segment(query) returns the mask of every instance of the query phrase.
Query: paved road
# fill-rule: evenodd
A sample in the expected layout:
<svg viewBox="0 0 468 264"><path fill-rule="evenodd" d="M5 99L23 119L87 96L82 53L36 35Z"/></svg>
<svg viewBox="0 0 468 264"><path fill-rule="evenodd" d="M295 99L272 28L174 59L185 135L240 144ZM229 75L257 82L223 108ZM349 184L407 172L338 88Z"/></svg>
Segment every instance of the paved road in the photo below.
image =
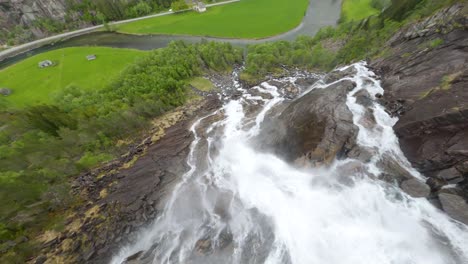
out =
<svg viewBox="0 0 468 264"><path fill-rule="evenodd" d="M24 44L10 48L6 50L0 52L0 60L1 60L19 53L27 51L41 46L47 44L64 39L85 34L104 28L104 25L95 26L82 29L53 36L34 41ZM118 21L109 23L109 25L117 25L137 21L146 19L174 14L175 13L171 11L165 12L126 20ZM205 6L210 7L228 4L241 1L239 0L231 0L207 5ZM188 11L189 9L180 11Z"/></svg>
<svg viewBox="0 0 468 264"><path fill-rule="evenodd" d="M133 35L102 31L92 32L101 27L99 26L73 32L74 33L79 32L75 35L67 35L68 40L58 41L64 34L58 36L54 36L55 44L45 45L51 42L41 42L37 44L29 43L21 50L11 51L5 56L0 51L0 69L6 67L33 55L48 51L67 47L88 46L102 46L120 48L129 48L143 50L150 50L165 47L172 41L181 40L190 43L197 43L203 40L227 42L237 46L241 46L279 40L293 40L300 35L304 35L313 36L321 28L325 26L335 26L340 16L341 6L341 0L310 0L307 10L301 24L294 29L282 34L268 38L260 39L231 39L200 36L176 35ZM114 24L126 23L132 21L144 19L149 17L140 18L116 22ZM235 2L240 0L235 0L214 4L217 5ZM165 13L149 16L150 17L172 14L167 12Z"/></svg>

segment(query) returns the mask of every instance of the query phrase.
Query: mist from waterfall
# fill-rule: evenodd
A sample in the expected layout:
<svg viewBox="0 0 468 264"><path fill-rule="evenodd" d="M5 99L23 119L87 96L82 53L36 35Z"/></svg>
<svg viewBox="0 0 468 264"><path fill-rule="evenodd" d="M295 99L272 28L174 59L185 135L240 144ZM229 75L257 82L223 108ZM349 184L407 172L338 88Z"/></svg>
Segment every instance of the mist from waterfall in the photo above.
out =
<svg viewBox="0 0 468 264"><path fill-rule="evenodd" d="M380 159L392 158L416 178L424 180L423 176L411 167L399 147L398 140L392 128L398 119L390 117L380 105L374 102L371 107L376 124L370 127L362 124L366 108L356 102L355 93L362 89L367 90L372 97L383 90L372 72L361 62L340 69L355 68L355 76L344 78L356 82L356 87L348 93L346 104L353 115L353 121L358 128L357 144L373 150L374 156L368 163L351 159L337 160L327 167L302 168L289 164L273 154L257 151L253 143L256 138L269 135L262 135L261 123L271 115L271 110L286 101L276 87L267 83L248 89L236 88L243 94L238 99L230 100L220 109L196 121L191 128L194 136L187 162L191 169L183 175L167 201L164 209L154 223L142 231L134 244L123 247L111 263L120 264L129 256L142 250L147 255L146 262L158 264L178 263L191 264L240 263L343 264L420 264L459 264L468 263L468 230L466 226L451 219L424 198L412 198L399 189L396 185L380 180L379 176L383 171L379 164ZM326 89L331 85L318 82L305 93L313 89Z"/></svg>

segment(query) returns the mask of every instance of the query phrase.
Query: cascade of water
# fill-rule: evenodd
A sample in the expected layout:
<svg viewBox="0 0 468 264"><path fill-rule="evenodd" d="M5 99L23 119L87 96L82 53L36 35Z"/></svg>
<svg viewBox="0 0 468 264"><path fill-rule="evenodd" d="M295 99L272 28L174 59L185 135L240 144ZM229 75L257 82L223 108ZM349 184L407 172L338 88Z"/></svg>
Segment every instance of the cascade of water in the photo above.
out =
<svg viewBox="0 0 468 264"><path fill-rule="evenodd" d="M188 159L190 169L178 184L164 210L155 223L141 233L140 239L134 244L124 248L111 262L116 264L120 263L128 256L139 251L153 249L145 263L290 263L294 264L327 263L373 264L377 263L400 264L429 263L433 264L468 263L468 230L466 226L450 219L424 199L418 199L410 197L394 186L365 175L361 172L348 172L344 170L347 160L337 161L330 167L302 170L294 167L271 154L257 152L250 144L251 138L261 133L260 126L272 107L283 101L276 87L264 83L258 87L251 88L267 96L251 96L248 91L235 87L243 92L241 99L228 101L219 111L197 121L191 129L195 136ZM377 177L382 172L377 162L384 157L393 159L418 178L422 178L409 164L399 148L398 141L392 128L397 120L389 116L380 105L374 103L371 107L375 122L372 127L361 125L366 109L357 103L354 95L363 88L372 96L384 92L373 73L366 68L364 62L347 66L355 68L356 74L352 77L346 77L357 84L355 89L348 94L347 105L353 115L353 120L359 129L357 144L375 150L375 157L369 162L361 165ZM216 114L223 114L224 119L213 123L205 129L203 138L197 132L200 125ZM253 117L246 114L245 107L253 104L262 106ZM329 85L322 83L312 88L326 89ZM342 182L343 175L351 180Z"/></svg>

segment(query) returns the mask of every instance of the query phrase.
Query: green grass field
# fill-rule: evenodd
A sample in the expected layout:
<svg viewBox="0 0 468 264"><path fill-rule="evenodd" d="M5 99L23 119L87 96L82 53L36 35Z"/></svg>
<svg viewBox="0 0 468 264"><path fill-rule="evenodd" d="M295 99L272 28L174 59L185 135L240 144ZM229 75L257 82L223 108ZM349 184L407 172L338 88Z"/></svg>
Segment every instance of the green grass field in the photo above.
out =
<svg viewBox="0 0 468 264"><path fill-rule="evenodd" d="M371 1L373 0L343 0L342 7L341 16L343 21L342 22L352 21L352 20L356 21L361 20L372 15L380 13L378 12L380 11L376 9L371 6Z"/></svg>
<svg viewBox="0 0 468 264"><path fill-rule="evenodd" d="M213 83L209 80L205 78L201 77L196 77L189 81L190 84L199 90L207 92L211 91L216 88Z"/></svg>
<svg viewBox="0 0 468 264"><path fill-rule="evenodd" d="M177 14L147 19L121 25L116 28L118 32L137 34L167 34L190 35L235 38L248 38L252 39L273 36L291 30L300 24L307 8L309 0L242 0L239 2L208 8L205 13L198 13L193 11Z"/></svg>
<svg viewBox="0 0 468 264"><path fill-rule="evenodd" d="M75 48L68 48L56 50L37 55L27 59L0 71L0 88L5 87L10 88L14 93L4 98L11 106L21 107L41 103L45 103L50 102L54 92L58 91L72 84L77 86L84 90L101 89L107 85L112 78L116 77L126 66L144 53L143 51L132 50L128 49L119 49L100 47L79 47ZM52 60L57 65L46 68L39 68L37 63L44 60ZM98 58L93 61L87 61L86 56L90 54L95 54Z"/></svg>

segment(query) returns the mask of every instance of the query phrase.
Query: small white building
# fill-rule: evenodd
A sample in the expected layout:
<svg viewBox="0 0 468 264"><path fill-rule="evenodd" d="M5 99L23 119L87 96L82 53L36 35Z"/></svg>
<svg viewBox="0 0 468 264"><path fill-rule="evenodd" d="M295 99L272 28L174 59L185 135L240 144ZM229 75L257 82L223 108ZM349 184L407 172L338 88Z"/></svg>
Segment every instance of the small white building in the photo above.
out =
<svg viewBox="0 0 468 264"><path fill-rule="evenodd" d="M11 94L13 92L8 88L0 88L0 95L7 96Z"/></svg>
<svg viewBox="0 0 468 264"><path fill-rule="evenodd" d="M52 61L48 60L44 60L46 61L42 61L38 63L38 67L40 68L44 68L49 67L53 65Z"/></svg>
<svg viewBox="0 0 468 264"><path fill-rule="evenodd" d="M194 10L200 13L204 12L208 9L206 9L206 5L202 2L199 1L195 3L193 7Z"/></svg>
<svg viewBox="0 0 468 264"><path fill-rule="evenodd" d="M91 55L87 55L86 58L88 61L91 61L96 59L96 55L92 54Z"/></svg>

